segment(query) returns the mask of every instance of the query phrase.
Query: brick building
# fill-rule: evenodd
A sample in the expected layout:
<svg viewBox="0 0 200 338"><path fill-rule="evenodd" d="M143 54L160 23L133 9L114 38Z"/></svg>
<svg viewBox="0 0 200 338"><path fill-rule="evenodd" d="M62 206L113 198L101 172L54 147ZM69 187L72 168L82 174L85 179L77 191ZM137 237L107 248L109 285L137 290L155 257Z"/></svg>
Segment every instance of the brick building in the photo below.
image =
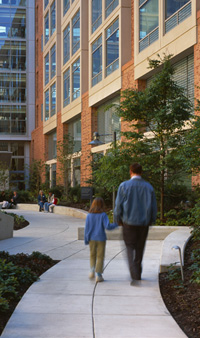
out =
<svg viewBox="0 0 200 338"><path fill-rule="evenodd" d="M148 58L156 58L158 54L173 54L172 60L175 71L174 78L184 88L192 101L194 97L200 98L199 88L195 86L199 84L200 62L199 44L200 36L200 0L194 0L61 0L36 0L36 107L35 112L36 127L32 134L32 159L43 159L49 167L51 185L58 183L59 171L57 161L57 142L62 141L65 134L69 134L74 139L74 150L69 162L71 185L80 184L84 186L90 174L90 163L92 156L96 153L104 153L109 146L113 139L113 132L116 131L118 140L120 130L125 130L128 126L116 116L112 108L107 108L110 103L119 101L120 91L130 87L145 88L153 74L148 67ZM105 144L97 146L89 145L95 131L102 135L100 139ZM43 43L40 41L43 35Z"/></svg>

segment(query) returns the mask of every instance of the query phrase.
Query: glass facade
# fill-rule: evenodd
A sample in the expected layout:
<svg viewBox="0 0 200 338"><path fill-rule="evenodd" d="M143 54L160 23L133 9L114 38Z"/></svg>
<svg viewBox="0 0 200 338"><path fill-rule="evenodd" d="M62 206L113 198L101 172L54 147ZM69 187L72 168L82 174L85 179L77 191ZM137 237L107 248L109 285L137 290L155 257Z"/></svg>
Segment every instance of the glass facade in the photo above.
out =
<svg viewBox="0 0 200 338"><path fill-rule="evenodd" d="M51 80L56 74L56 46L55 43L51 49Z"/></svg>
<svg viewBox="0 0 200 338"><path fill-rule="evenodd" d="M68 70L64 73L63 78L63 99L64 97L63 102L63 107L67 106L70 102L70 69L66 69Z"/></svg>
<svg viewBox="0 0 200 338"><path fill-rule="evenodd" d="M17 39L21 38L22 39L26 38L26 9L10 7L8 8L2 6L0 12L0 38L8 38Z"/></svg>
<svg viewBox="0 0 200 338"><path fill-rule="evenodd" d="M0 104L0 134L5 134L22 135L26 134L26 105L4 105Z"/></svg>
<svg viewBox="0 0 200 338"><path fill-rule="evenodd" d="M101 25L102 21L102 0L92 0L92 33Z"/></svg>
<svg viewBox="0 0 200 338"><path fill-rule="evenodd" d="M105 17L108 17L112 12L119 4L119 0L105 0Z"/></svg>
<svg viewBox="0 0 200 338"><path fill-rule="evenodd" d="M50 12L51 14L51 35L53 35L54 31L55 33L56 27L56 9L55 0L51 6Z"/></svg>
<svg viewBox="0 0 200 338"><path fill-rule="evenodd" d="M72 56L80 47L80 9L73 18L72 21Z"/></svg>
<svg viewBox="0 0 200 338"><path fill-rule="evenodd" d="M26 74L24 73L0 73L0 102L8 103L11 102L25 103L26 101Z"/></svg>
<svg viewBox="0 0 200 338"><path fill-rule="evenodd" d="M112 72L119 68L119 19L117 19L106 31L106 76L110 75Z"/></svg>
<svg viewBox="0 0 200 338"><path fill-rule="evenodd" d="M69 62L70 56L70 24L68 24L68 25L65 29L63 33L63 54L64 52L63 59L63 64L65 64L68 60Z"/></svg>
<svg viewBox="0 0 200 338"><path fill-rule="evenodd" d="M92 86L96 85L96 84L102 80L102 36L100 36L92 45Z"/></svg>
<svg viewBox="0 0 200 338"><path fill-rule="evenodd" d="M74 100L80 96L80 58L78 58L78 60L73 63L72 68L72 100Z"/></svg>
<svg viewBox="0 0 200 338"><path fill-rule="evenodd" d="M0 39L0 70L20 70L25 71L26 69L26 42L24 41L17 41Z"/></svg>

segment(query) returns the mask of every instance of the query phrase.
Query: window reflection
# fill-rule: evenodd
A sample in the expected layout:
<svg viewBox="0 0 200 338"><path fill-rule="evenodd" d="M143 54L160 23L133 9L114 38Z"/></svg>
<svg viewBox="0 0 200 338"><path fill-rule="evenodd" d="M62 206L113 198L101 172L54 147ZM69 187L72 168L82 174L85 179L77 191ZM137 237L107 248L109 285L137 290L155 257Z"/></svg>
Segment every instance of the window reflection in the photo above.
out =
<svg viewBox="0 0 200 338"><path fill-rule="evenodd" d="M25 134L26 132L26 106L16 105L17 106L4 105L0 105L0 133L7 134Z"/></svg>

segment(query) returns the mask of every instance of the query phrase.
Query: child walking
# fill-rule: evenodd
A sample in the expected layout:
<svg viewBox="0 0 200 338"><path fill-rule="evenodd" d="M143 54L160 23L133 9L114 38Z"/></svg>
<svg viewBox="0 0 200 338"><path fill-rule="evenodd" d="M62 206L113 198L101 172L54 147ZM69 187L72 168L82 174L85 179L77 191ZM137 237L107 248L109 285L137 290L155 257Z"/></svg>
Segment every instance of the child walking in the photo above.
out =
<svg viewBox="0 0 200 338"><path fill-rule="evenodd" d="M95 271L97 275L96 278L96 282L100 282L104 281L102 275L103 271L104 259L105 255L106 237L105 229L111 230L119 226L115 223L110 223L107 215L104 211L104 202L102 198L98 197L93 200L93 201L86 219L84 236L85 244L89 244L90 250L90 271L89 278L92 279L95 277Z"/></svg>

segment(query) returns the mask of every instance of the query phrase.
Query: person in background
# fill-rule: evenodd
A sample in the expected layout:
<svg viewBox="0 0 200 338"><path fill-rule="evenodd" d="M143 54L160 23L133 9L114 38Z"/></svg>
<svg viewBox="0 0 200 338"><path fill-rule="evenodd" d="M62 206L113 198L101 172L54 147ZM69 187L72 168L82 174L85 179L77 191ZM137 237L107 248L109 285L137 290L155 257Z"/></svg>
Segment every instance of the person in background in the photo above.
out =
<svg viewBox="0 0 200 338"><path fill-rule="evenodd" d="M144 250L150 224L156 223L157 207L155 193L153 187L141 177L142 173L142 166L137 163L133 163L130 167L130 180L121 183L118 189L115 205L114 214L114 220L119 224L123 226L123 237L126 247L130 273L132 280L131 285L136 285L138 280L141 280L142 266L142 262Z"/></svg>
<svg viewBox="0 0 200 338"><path fill-rule="evenodd" d="M103 273L104 257L105 257L106 237L105 229L110 230L114 229L119 226L115 223L110 223L107 215L104 211L104 202L102 198L98 197L93 201L89 210L89 213L86 218L85 227L84 240L86 245L90 244L89 245L90 249L90 271L89 278L92 279L95 277L95 271L97 275L96 278L96 282L100 282L104 281L102 274Z"/></svg>
<svg viewBox="0 0 200 338"><path fill-rule="evenodd" d="M39 211L42 212L40 211L44 210L44 204L46 201L46 197L42 190L39 191L38 199Z"/></svg>
<svg viewBox="0 0 200 338"><path fill-rule="evenodd" d="M19 201L19 198L16 190L14 191L13 192L13 197L11 199L11 207L15 206L13 207L15 207Z"/></svg>
<svg viewBox="0 0 200 338"><path fill-rule="evenodd" d="M54 206L58 204L58 200L55 195L54 193L54 197L53 202L50 206L49 204L49 212L52 213L53 213L53 210Z"/></svg>
<svg viewBox="0 0 200 338"><path fill-rule="evenodd" d="M49 208L51 204L52 206L54 199L54 194L50 191L49 190L49 194L47 202L44 203L44 210L45 212L49 212Z"/></svg>

